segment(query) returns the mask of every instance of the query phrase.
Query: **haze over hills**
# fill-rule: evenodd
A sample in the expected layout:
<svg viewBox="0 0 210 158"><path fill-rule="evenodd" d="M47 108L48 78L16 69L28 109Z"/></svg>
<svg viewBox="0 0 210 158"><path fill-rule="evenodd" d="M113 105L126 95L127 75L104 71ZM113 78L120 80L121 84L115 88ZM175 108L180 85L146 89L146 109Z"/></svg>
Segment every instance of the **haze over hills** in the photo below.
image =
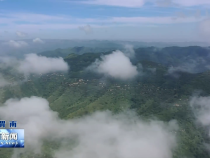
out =
<svg viewBox="0 0 210 158"><path fill-rule="evenodd" d="M128 41L106 40L70 40L48 39L44 39L36 38L34 39L28 39L10 40L6 40L8 41L2 40L0 43L0 47L1 51L0 54L6 56L10 55L11 56L21 57L21 58L25 55L23 54L34 53L40 53L46 51L50 51L55 49L59 50L60 49L72 49L75 47L86 47L90 49L83 52L86 52L84 53L97 51L99 52L102 51L109 51L121 48L123 48L125 44L131 45L135 48L142 47L148 47L152 46L160 48L166 47L177 46L184 47L198 45L196 46L208 47L209 45L208 43L194 42L167 42L169 43L163 42L148 42L132 41Z"/></svg>
<svg viewBox="0 0 210 158"><path fill-rule="evenodd" d="M169 73L173 73L177 71L183 71L192 73L196 73L208 70L210 65L208 64L210 61L209 49L205 47L194 46L184 47L179 47L177 46L161 48L153 47L145 47L135 48L131 45L127 45L124 47L117 48L123 52L136 51L135 58L131 58L132 62L136 63L142 60L152 61L158 63L171 67ZM37 54L40 55L48 57L66 57L70 54L75 54L77 56L85 53L103 53L107 54L112 53L113 49L94 48L88 47L73 47L75 48L61 49L57 49L53 51L48 51L40 53ZM97 56L97 57L101 55L99 54L95 55ZM76 62L75 64L72 65L76 65Z"/></svg>

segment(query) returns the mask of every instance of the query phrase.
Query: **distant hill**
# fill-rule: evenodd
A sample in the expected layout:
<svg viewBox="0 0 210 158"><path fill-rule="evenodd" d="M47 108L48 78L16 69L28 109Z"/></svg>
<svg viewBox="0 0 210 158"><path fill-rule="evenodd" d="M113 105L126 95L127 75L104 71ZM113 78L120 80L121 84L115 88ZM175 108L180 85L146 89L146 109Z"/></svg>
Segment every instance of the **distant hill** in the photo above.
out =
<svg viewBox="0 0 210 158"><path fill-rule="evenodd" d="M185 47L190 46L196 46L209 47L210 44L206 43L196 42L147 42L127 40L128 41L116 40L82 40L54 39L41 39L45 42L43 43L35 43L34 44L33 39L21 39L21 41L25 41L28 45L25 47L19 48L13 47L10 45L4 45L9 41L0 41L0 47L1 53L0 51L0 56L13 56L21 58L26 54L31 53L39 53L57 49L58 48L62 49L66 49L76 47L81 47L106 49L102 51L106 51L114 49L120 49L124 47L125 45L129 44L134 46L134 48L145 47L152 47L150 46L161 48L175 46ZM90 50L89 53L94 51L95 50Z"/></svg>
<svg viewBox="0 0 210 158"><path fill-rule="evenodd" d="M75 54L79 55L87 53L99 53L103 52L112 51L115 49L111 48L98 48L82 47L72 47L74 48L63 49L59 49L61 48L51 51L47 51L40 53L37 54L48 57L63 57L63 58L69 55L70 54Z"/></svg>
<svg viewBox="0 0 210 158"><path fill-rule="evenodd" d="M151 61L162 64L167 66L171 66L175 67L180 66L180 65L186 69L186 66L190 67L189 70L184 70L194 72L196 73L205 71L209 69L210 65L210 49L206 47L194 46L184 47L180 47L174 46L172 47L159 48L155 47L143 47L135 48L135 58L131 59L134 64L140 61L146 60L147 61ZM112 48L100 48L80 47L72 47L74 48L62 49L58 49L51 51L46 51L38 54L40 55L48 57L62 57L64 58L71 54L81 55L86 53L103 54L112 53L112 51L117 50ZM122 51L122 52L126 49L122 47L118 49ZM95 56L100 57L100 54Z"/></svg>

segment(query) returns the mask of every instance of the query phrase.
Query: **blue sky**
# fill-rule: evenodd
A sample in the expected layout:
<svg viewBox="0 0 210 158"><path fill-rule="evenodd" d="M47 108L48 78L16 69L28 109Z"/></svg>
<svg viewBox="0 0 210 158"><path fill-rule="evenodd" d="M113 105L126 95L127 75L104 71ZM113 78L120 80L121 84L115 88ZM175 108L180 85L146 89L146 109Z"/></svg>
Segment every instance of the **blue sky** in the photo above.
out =
<svg viewBox="0 0 210 158"><path fill-rule="evenodd" d="M201 41L210 42L210 22L209 18L210 8L210 0L74 0L0 0L0 39L8 40L15 39L35 38L68 39L109 39L157 41Z"/></svg>

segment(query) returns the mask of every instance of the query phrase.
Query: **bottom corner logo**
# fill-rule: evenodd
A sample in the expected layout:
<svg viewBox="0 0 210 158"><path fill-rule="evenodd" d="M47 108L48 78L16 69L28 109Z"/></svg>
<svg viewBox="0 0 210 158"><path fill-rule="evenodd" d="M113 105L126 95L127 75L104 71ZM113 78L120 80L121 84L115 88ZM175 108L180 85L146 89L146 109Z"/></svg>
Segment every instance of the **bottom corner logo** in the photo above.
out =
<svg viewBox="0 0 210 158"><path fill-rule="evenodd" d="M24 129L0 129L0 148L24 148Z"/></svg>

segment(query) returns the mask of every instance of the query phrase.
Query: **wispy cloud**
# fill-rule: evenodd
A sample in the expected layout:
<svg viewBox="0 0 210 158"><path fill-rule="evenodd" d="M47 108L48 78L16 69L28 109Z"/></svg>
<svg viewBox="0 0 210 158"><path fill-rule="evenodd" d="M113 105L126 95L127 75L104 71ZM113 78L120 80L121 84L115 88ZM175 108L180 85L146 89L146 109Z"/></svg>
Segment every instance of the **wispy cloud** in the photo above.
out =
<svg viewBox="0 0 210 158"><path fill-rule="evenodd" d="M210 131L210 127L209 129L210 125L210 97L193 96L190 100L190 105L192 108L196 118L198 122L202 124L203 126L208 127L209 133ZM209 136L210 138L210 135Z"/></svg>
<svg viewBox="0 0 210 158"><path fill-rule="evenodd" d="M18 37L26 37L27 35L27 34L23 32L17 31L16 34Z"/></svg>
<svg viewBox="0 0 210 158"><path fill-rule="evenodd" d="M173 0L157 0L156 3L158 6L163 7L168 7L174 5L172 1Z"/></svg>
<svg viewBox="0 0 210 158"><path fill-rule="evenodd" d="M165 24L182 23L189 23L202 21L202 20L206 18L204 17L203 17L199 19L198 19L194 17L178 18L180 17L114 17L106 21L114 22L125 23L134 23L132 24L139 23L144 23L161 24Z"/></svg>
<svg viewBox="0 0 210 158"><path fill-rule="evenodd" d="M92 27L90 25L86 25L84 26L80 26L79 29L83 31L87 34L93 33L92 32Z"/></svg>
<svg viewBox="0 0 210 158"><path fill-rule="evenodd" d="M2 44L13 48L21 48L29 46L27 45L29 44L24 41L17 41L11 40L7 42L5 42Z"/></svg>
<svg viewBox="0 0 210 158"><path fill-rule="evenodd" d="M179 73L182 72L193 73L191 74L195 73L199 73L204 71L209 70L210 66L209 64L210 56L206 56L205 58L201 57L196 57L196 59L186 58L181 61L178 65L169 67L168 72L168 74L173 76L175 77L179 77Z"/></svg>
<svg viewBox="0 0 210 158"><path fill-rule="evenodd" d="M142 7L145 3L146 0L128 0L130 1L126 0L89 0L87 1L81 1L84 3L88 4L103 5L114 6L129 7Z"/></svg>
<svg viewBox="0 0 210 158"><path fill-rule="evenodd" d="M169 67L168 72L170 75L174 75L177 76L179 72L184 72L193 73L197 73L197 70L196 72L199 63L197 61L193 60L192 60L189 62L183 63L179 65L174 67L175 66Z"/></svg>
<svg viewBox="0 0 210 158"><path fill-rule="evenodd" d="M1 13L0 22L0 23L5 24L6 22L7 26L7 29L25 30L50 29L64 29L79 28L88 32L94 27L99 27L101 23L108 25L121 24L137 24L141 23L150 24L156 24L185 23L198 22L204 20L204 16L199 17L201 18L197 18L194 16L188 16L184 18L175 17L171 16L152 16L154 17L148 16L150 17L144 16L122 17L111 17L103 19L104 18L82 18L67 16L60 15L58 16L52 16L43 14L21 13L17 13L9 14L5 13L5 14ZM26 34L19 31L15 33L21 37L25 36ZM85 25L88 23L90 25ZM21 21L21 23L18 22Z"/></svg>
<svg viewBox="0 0 210 158"><path fill-rule="evenodd" d="M125 47L124 53L127 57L132 58L136 57L135 56L135 51L133 46L129 44L126 44Z"/></svg>
<svg viewBox="0 0 210 158"><path fill-rule="evenodd" d="M1 67L2 68L14 67L15 66L18 64L18 60L17 59L13 57L9 57L1 56L0 59L0 64L2 64Z"/></svg>
<svg viewBox="0 0 210 158"><path fill-rule="evenodd" d="M0 88L10 84L10 82L9 82L4 78L2 74L0 74Z"/></svg>
<svg viewBox="0 0 210 158"><path fill-rule="evenodd" d="M159 6L164 7L187 7L202 6L210 5L210 1L208 0L157 0L156 2Z"/></svg>
<svg viewBox="0 0 210 158"><path fill-rule="evenodd" d="M189 7L193 6L197 6L204 5L202 6L206 5L210 5L210 1L208 0L171 0L172 2L181 6Z"/></svg>
<svg viewBox="0 0 210 158"><path fill-rule="evenodd" d="M54 30L69 29L75 29L79 27L79 24L56 24L44 23L42 24L18 24L14 26L16 29L20 29L22 30L26 29L27 30L31 30L31 32L36 31L40 29L47 30ZM7 29L12 29L12 27L11 27Z"/></svg>
<svg viewBox="0 0 210 158"><path fill-rule="evenodd" d="M66 21L71 20L71 17L69 16L63 16L65 15L61 16L62 15L58 16L44 14L40 14L25 12L17 12L15 13L0 13L1 17L0 19L0 23L9 22L20 22L31 23L48 22L53 22Z"/></svg>
<svg viewBox="0 0 210 158"><path fill-rule="evenodd" d="M191 7L195 6L199 6L210 5L210 1L208 0L129 0L131 1L123 0L82 0L84 1L79 1L79 3L90 4L99 5L116 6L122 7L137 8L143 7L145 4L150 3L154 5L155 4L159 5L157 6L165 7L172 6L170 7L178 6Z"/></svg>
<svg viewBox="0 0 210 158"><path fill-rule="evenodd" d="M66 36L63 38L77 38L77 37L81 38L82 34L79 33L79 29L87 34L91 33L94 29L94 34L83 38L93 38L98 39L106 37L114 38L113 37L115 33L112 32L118 32L116 36L118 38L123 37L128 37L129 32L134 32L134 28L133 30L129 28L134 26L136 30L140 27L145 27L145 33L137 33L139 38L139 34L143 34L145 37L146 31L149 35L146 37L153 36L156 40L158 38L156 34L160 34L162 32L165 36L169 36L169 29L172 33L179 29L180 31L185 32L185 37L192 38L186 35L190 33L188 32L196 27L193 25L189 26L189 29L186 29L186 27L182 27L181 24L185 25L192 23L197 23L204 20L207 17L203 13L194 15L176 16L174 15L174 11L162 11L159 9L157 9L157 5L150 5L147 9L147 2L156 4L157 1L147 0L135 0L127 1L114 0L116 1L108 0L94 0L86 1L79 1L78 3L98 4L102 5L121 6L127 6L132 8L116 8L120 10L119 13L109 14L111 13L106 13L102 16L101 12L97 15L93 15L87 16L84 14L77 16L73 16L65 12L60 12L63 14L56 14L56 12L48 14L42 14L27 12L6 12L2 11L0 14L0 26L2 30L8 30L10 33L10 35L5 35L0 38L10 39L14 39L13 33L18 30L18 32L22 31L28 33L31 38L37 37L44 38L55 38L59 36ZM179 24L180 27L177 27L175 31L173 26L171 26L166 29L162 29L161 31L157 28L154 32L158 33L149 32L147 27L145 25L149 26L162 27L162 28L168 24ZM165 0L161 0L162 5L167 5L171 3L175 4L175 1ZM137 9L131 7L140 7L145 5L145 9L137 11ZM154 12L148 14L148 8L154 8ZM110 28L109 33L106 34L103 28ZM23 38L25 35L18 33L17 36ZM129 14L118 14L125 10ZM120 28L122 25L123 29ZM100 6L101 8L104 6ZM79 34L78 36L75 34ZM173 35L170 37L171 39Z"/></svg>
<svg viewBox="0 0 210 158"><path fill-rule="evenodd" d="M45 42L39 38L35 38L34 40L33 38L33 43L39 43L43 44Z"/></svg>

